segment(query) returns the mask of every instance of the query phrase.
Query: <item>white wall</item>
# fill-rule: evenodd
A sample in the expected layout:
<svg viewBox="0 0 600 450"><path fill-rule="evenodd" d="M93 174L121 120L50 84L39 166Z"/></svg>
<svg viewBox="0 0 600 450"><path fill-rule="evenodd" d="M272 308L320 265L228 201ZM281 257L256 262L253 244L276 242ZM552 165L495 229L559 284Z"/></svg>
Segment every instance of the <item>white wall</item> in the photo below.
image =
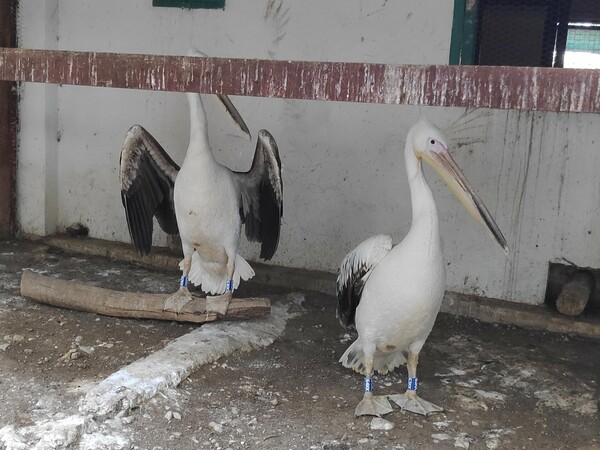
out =
<svg viewBox="0 0 600 450"><path fill-rule="evenodd" d="M455 146L450 150L491 211L509 241L512 252L509 258L475 225L433 172L427 171L440 210L448 271L448 286L451 290L531 303L543 301L548 262L566 258L582 266L600 267L600 230L597 217L600 159L598 151L600 120L597 116L352 104L249 98L233 98L254 134L262 127L270 130L278 142L284 167L285 205L282 238L273 263L288 266L335 271L344 255L363 239L377 233L391 233L399 241L410 225L410 206L402 155L404 137L409 127L424 113L445 129ZM407 0L400 2L352 0L265 0L261 1L227 0L225 11L187 10L151 7L151 1L21 0L19 19L22 47L160 54L183 54L192 45L214 56L256 58L382 62L402 64L447 64L454 2ZM47 234L79 221L88 225L93 237L129 241L119 193L117 168L123 136L130 125L138 122L150 130L179 163L187 145L188 118L185 97L179 94L79 87L26 85L22 97L18 182L20 227L24 233ZM211 140L217 159L237 170L248 168L255 145L243 139L212 99L207 98ZM256 260L259 246L243 243L243 254ZM164 244L164 236L156 231L155 243Z"/></svg>
<svg viewBox="0 0 600 450"><path fill-rule="evenodd" d="M18 218L20 229L27 233L42 235L54 233L58 225L58 147L57 138L59 113L58 108L58 88L52 85L26 84L21 87L19 108L21 115L19 137L17 186L18 204ZM26 48L38 48L57 49L58 15L58 0L49 0L44 2L21 2L19 9L19 45ZM27 17L25 28L21 19Z"/></svg>

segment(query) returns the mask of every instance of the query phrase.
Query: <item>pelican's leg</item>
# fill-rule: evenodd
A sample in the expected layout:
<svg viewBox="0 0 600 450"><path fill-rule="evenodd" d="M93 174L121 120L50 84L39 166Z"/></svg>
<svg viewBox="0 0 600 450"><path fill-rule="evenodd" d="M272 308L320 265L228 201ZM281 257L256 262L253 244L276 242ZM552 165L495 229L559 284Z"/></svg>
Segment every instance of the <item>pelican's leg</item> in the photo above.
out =
<svg viewBox="0 0 600 450"><path fill-rule="evenodd" d="M191 267L192 256L194 248L185 243L182 243L183 251L184 255L183 264L182 276L180 280L180 288L166 299L164 303L163 310L168 311L173 311L180 313L185 305L193 300L192 296L187 287L189 282L188 277Z"/></svg>
<svg viewBox="0 0 600 450"><path fill-rule="evenodd" d="M417 375L418 353L409 352L407 360L408 377L408 390L403 394L388 395L389 399L405 410L426 416L430 413L443 411L443 408L422 399L417 394L417 388L418 382Z"/></svg>
<svg viewBox="0 0 600 450"><path fill-rule="evenodd" d="M232 257L228 251L227 256L227 267L226 271L227 279L224 293L218 296L206 296L206 305L207 311L213 311L222 315L226 314L230 302L232 298L234 287L233 275L235 268L234 264L236 253L234 252Z"/></svg>
<svg viewBox="0 0 600 450"><path fill-rule="evenodd" d="M365 356L365 363L366 375L364 381L364 393L363 398L356 407L355 412L355 416L369 415L378 416L380 417L385 414L392 412L392 408L386 396L374 396L372 392L373 357L372 352L369 356Z"/></svg>

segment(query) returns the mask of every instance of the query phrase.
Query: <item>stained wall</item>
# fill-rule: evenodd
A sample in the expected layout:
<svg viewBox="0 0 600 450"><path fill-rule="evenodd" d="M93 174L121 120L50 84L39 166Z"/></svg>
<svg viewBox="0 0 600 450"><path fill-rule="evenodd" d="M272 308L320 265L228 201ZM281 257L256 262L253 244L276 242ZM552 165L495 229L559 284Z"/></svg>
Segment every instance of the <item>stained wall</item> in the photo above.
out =
<svg viewBox="0 0 600 450"><path fill-rule="evenodd" d="M582 266L600 267L600 226L598 222L600 119L594 115L353 104L234 97L254 136L262 127L271 131L280 146L285 186L285 205L281 243L272 264L335 272L345 253L372 234L388 233L398 242L410 227L410 204L402 154L407 130L423 114L447 131L453 155L496 219L512 250L508 257L479 229L433 171L426 171L440 210L449 290L528 303L543 302L548 262L567 260ZM152 7L150 0L96 2L89 0L22 0L19 13L20 46L32 48L182 55L194 46L213 56L301 60L375 62L402 64L447 64L450 44L453 2L407 0L400 2L352 0L315 1L265 0L261 1L227 0L225 10L189 10ZM134 122L145 126L180 164L187 145L189 121L185 96L181 94L81 87L26 84L21 91L18 175L18 219L21 232L42 236L81 221L94 237L125 242L129 239L118 186L119 153L126 131ZM249 168L255 144L244 139L213 99L206 97L210 139L217 160L238 171ZM242 242L242 253L250 259L258 258L258 246ZM155 245L165 244L165 236L155 229Z"/></svg>

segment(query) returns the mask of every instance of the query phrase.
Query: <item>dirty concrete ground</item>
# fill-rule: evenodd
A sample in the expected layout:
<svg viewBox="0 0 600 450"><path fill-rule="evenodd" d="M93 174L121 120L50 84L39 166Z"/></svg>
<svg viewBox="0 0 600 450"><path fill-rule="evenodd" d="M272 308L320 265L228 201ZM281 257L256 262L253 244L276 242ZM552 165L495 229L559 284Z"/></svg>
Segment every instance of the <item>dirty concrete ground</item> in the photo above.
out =
<svg viewBox="0 0 600 450"><path fill-rule="evenodd" d="M354 408L361 396L362 378L336 362L353 338L341 329L335 318L335 299L322 294L306 292L301 315L289 320L282 336L271 346L246 353L235 353L197 370L175 389L168 389L111 422L123 439L96 441L74 438L66 448L57 443L55 448L218 449L455 449L600 449L599 385L600 381L600 342L544 332L533 332L509 326L497 326L441 314L421 355L419 374L421 396L444 407L446 411L426 418L397 410L385 417L394 427L388 430L371 429L371 418L354 418ZM110 318L45 306L19 296L19 279L24 268L109 288L132 291L169 292L177 285L178 273L167 273L97 257L76 257L53 252L38 244L5 240L0 243L0 431L9 427L25 429L46 420L65 417L77 410L77 402L86 388L126 365L159 349L197 326L170 322ZM374 377L374 389L380 393L403 392L407 376L403 367L390 375ZM286 293L284 289L246 283L236 295L273 295ZM31 448L26 440L22 447L0 441L0 448Z"/></svg>

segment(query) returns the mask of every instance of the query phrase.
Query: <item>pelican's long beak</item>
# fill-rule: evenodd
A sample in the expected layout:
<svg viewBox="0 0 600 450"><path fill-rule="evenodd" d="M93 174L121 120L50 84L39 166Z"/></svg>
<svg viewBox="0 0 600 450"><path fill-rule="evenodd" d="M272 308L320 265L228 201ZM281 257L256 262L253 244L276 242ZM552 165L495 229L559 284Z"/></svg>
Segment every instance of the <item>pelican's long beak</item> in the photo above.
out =
<svg viewBox="0 0 600 450"><path fill-rule="evenodd" d="M424 152L418 154L433 167L444 180L469 213L488 233L503 249L506 255L509 251L508 246L505 238L493 218L484 204L477 194L476 194L445 146L441 142L429 138L427 148Z"/></svg>
<svg viewBox="0 0 600 450"><path fill-rule="evenodd" d="M251 134L246 124L241 115L237 109L233 104L227 95L223 94L216 94L218 98L225 108L227 112L236 124L241 131L251 140Z"/></svg>
<svg viewBox="0 0 600 450"><path fill-rule="evenodd" d="M233 104L227 95L223 94L216 94L217 97L223 105L228 113L242 132L247 135L248 139L251 140L251 134L246 124L241 115L237 109ZM187 56L206 58L208 55L199 50L195 48L190 48L187 53Z"/></svg>

